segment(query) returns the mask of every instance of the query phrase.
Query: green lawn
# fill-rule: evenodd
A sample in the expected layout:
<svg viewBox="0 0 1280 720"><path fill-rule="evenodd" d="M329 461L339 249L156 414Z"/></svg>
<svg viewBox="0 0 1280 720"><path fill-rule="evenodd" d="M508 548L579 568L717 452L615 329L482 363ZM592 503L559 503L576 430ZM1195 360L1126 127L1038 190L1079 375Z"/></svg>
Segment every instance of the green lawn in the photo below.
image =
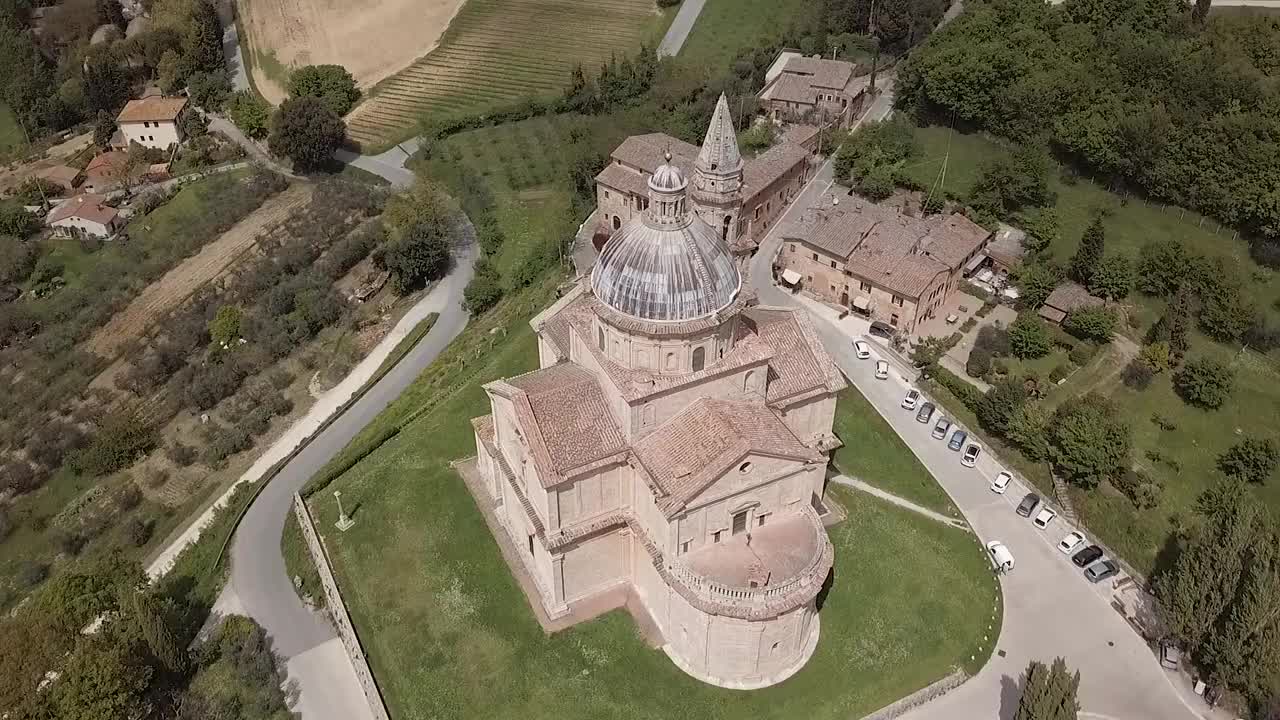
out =
<svg viewBox="0 0 1280 720"><path fill-rule="evenodd" d="M856 718L947 674L975 654L990 624L997 623L998 586L974 537L866 496L836 489L837 500L849 510L849 519L831 531L836 553L835 585L822 611L822 634L817 653L803 671L781 686L750 693L721 690L685 677L660 651L644 646L627 614L616 612L548 638L541 632L464 485L448 465L449 460L475 453L469 419L489 408L479 382L531 369L536 363L536 340L525 324L515 321L506 340L477 357L472 377L332 484L355 509L356 526L341 536L323 529L347 603L393 716L400 718L673 718L677 717ZM414 398L437 397L430 390L458 373L446 367L429 369L382 424L401 422ZM312 510L327 518L336 512L329 491L312 495ZM460 338L464 346L477 337L490 337L484 321Z"/></svg>
<svg viewBox="0 0 1280 720"><path fill-rule="evenodd" d="M719 71L726 67L740 50L761 44L779 35L802 13L811 12L816 4L801 0L707 0L685 43L677 57L683 63L696 68L710 68Z"/></svg>
<svg viewBox="0 0 1280 720"><path fill-rule="evenodd" d="M865 481L877 487L928 508L950 515L959 516L958 511L947 494L895 432L856 388L851 385L839 395L833 431L845 444L835 452L834 463L841 472Z"/></svg>
<svg viewBox="0 0 1280 720"><path fill-rule="evenodd" d="M286 522L281 544L288 575L294 582L301 596L310 596L313 602L320 606L325 605L325 596L317 570L303 538L300 525L295 515L291 512Z"/></svg>

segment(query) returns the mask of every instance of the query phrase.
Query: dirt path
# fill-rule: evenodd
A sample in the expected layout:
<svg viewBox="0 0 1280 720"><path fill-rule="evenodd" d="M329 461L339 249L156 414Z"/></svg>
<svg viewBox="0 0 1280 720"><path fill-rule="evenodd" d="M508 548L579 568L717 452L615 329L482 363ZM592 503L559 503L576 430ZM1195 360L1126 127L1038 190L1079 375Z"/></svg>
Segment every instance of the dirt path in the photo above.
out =
<svg viewBox="0 0 1280 720"><path fill-rule="evenodd" d="M152 283L122 311L115 315L89 339L88 349L104 358L113 358L122 344L128 340L142 336L148 329L206 284L217 279L239 263L255 245L257 237L263 230L282 221L309 200L313 189L311 185L297 184L272 198L217 239Z"/></svg>

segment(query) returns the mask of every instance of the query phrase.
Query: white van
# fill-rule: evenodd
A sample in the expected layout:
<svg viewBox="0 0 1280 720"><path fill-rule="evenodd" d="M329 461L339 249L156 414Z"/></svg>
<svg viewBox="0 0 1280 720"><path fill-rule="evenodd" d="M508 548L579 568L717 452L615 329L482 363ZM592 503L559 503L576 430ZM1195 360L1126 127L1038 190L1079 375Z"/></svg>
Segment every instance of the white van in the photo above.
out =
<svg viewBox="0 0 1280 720"><path fill-rule="evenodd" d="M986 546L994 568L1000 574L1012 572L1015 564L1013 556L1006 546L1001 541L991 541Z"/></svg>

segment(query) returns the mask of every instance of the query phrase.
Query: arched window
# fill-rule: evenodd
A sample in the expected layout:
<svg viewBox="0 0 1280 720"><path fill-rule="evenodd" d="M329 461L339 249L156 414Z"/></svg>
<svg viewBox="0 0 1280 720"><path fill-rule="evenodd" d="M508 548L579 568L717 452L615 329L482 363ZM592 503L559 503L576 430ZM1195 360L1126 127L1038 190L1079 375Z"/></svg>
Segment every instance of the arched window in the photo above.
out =
<svg viewBox="0 0 1280 720"><path fill-rule="evenodd" d="M603 352L605 349L606 344L605 335L603 328L598 328L598 340L599 350Z"/></svg>
<svg viewBox="0 0 1280 720"><path fill-rule="evenodd" d="M705 347L699 347L694 349L692 357L692 368L695 372L700 371L705 367Z"/></svg>
<svg viewBox="0 0 1280 720"><path fill-rule="evenodd" d="M676 369L676 360L675 353L671 352L668 352L665 358L664 369L670 371Z"/></svg>
<svg viewBox="0 0 1280 720"><path fill-rule="evenodd" d="M612 219L612 226L615 231L620 228L621 223L620 216L614 215Z"/></svg>
<svg viewBox="0 0 1280 720"><path fill-rule="evenodd" d="M727 236L729 232L732 220L732 216L726 215L723 220L722 233L722 240L727 241Z"/></svg>

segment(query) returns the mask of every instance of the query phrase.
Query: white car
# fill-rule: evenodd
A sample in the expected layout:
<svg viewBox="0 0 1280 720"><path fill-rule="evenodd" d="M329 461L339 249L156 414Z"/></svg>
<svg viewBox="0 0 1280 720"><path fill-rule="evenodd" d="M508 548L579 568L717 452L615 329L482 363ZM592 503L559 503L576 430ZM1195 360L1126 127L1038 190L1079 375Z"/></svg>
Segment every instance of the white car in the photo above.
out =
<svg viewBox="0 0 1280 720"><path fill-rule="evenodd" d="M870 347L866 342L859 340L854 342L856 357L861 360L869 359L871 356Z"/></svg>
<svg viewBox="0 0 1280 720"><path fill-rule="evenodd" d="M979 445L975 444L970 444L965 449L961 458L961 464L965 467L971 468L975 467L977 460L981 453L981 449Z"/></svg>
<svg viewBox="0 0 1280 720"><path fill-rule="evenodd" d="M1001 471L994 479L991 483L990 487L991 491L997 494L1004 494L1010 484L1012 477L1010 473L1006 471Z"/></svg>
<svg viewBox="0 0 1280 720"><path fill-rule="evenodd" d="M920 392L913 388L908 391L901 403L901 407L908 410L914 410L920 397Z"/></svg>
<svg viewBox="0 0 1280 720"><path fill-rule="evenodd" d="M1085 536L1081 533L1077 531L1073 531L1064 537L1058 545L1059 551L1066 555L1071 555L1084 546L1085 542Z"/></svg>
<svg viewBox="0 0 1280 720"><path fill-rule="evenodd" d="M878 360L876 364L875 377L882 380L887 379L889 374L889 366L887 362L883 360Z"/></svg>
<svg viewBox="0 0 1280 720"><path fill-rule="evenodd" d="M1012 572L1014 566L1014 559L1011 553L1005 545L999 541L991 541L986 544L989 556L993 565L997 572L1002 573Z"/></svg>
<svg viewBox="0 0 1280 720"><path fill-rule="evenodd" d="M1046 507L1037 514L1033 520L1033 523L1037 528L1044 529L1056 518L1056 512L1050 508Z"/></svg>

